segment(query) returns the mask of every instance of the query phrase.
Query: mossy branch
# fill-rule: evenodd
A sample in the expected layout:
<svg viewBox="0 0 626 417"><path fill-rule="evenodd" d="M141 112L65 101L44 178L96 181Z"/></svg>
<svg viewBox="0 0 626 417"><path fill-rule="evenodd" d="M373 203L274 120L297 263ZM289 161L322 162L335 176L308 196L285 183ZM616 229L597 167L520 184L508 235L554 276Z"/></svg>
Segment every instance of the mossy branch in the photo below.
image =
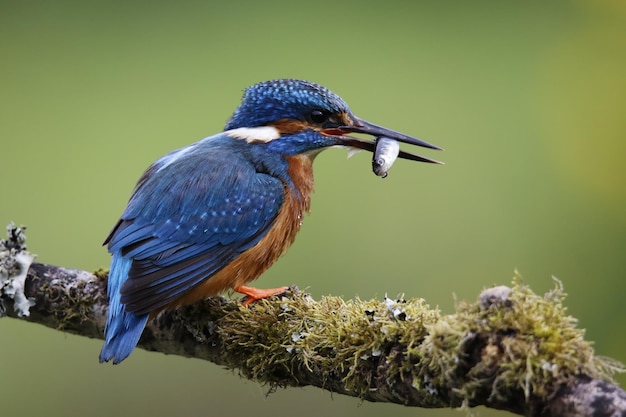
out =
<svg viewBox="0 0 626 417"><path fill-rule="evenodd" d="M243 376L274 388L311 385L365 400L432 408L482 405L523 415L550 416L617 416L626 414L626 393L613 382L612 375L623 367L611 360L595 356L590 342L584 340L584 331L576 327L576 320L567 314L562 304L564 294L560 282L544 296L539 296L515 279L512 288L502 286L483 290L475 303L459 302L454 314L444 315L430 308L422 299L346 300L336 297L324 297L317 301L294 288L279 296L243 307L239 301L217 298L162 314L149 324L139 344L143 349L203 359L237 370ZM0 242L0 312L68 332L94 338L102 338L107 306L105 271L93 273L36 263L30 265L20 229L13 227L8 239ZM12 278L23 276L23 298L16 297Z"/></svg>

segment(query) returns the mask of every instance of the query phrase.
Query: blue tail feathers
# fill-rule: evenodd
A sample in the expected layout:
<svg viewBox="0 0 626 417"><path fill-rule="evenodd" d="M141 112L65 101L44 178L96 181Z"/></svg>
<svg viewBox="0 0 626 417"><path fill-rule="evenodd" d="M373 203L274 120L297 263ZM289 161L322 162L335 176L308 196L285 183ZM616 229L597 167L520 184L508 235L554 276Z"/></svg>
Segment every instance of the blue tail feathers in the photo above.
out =
<svg viewBox="0 0 626 417"><path fill-rule="evenodd" d="M117 251L113 256L110 269L108 281L109 308L105 330L105 343L101 351L99 358L101 363L111 361L116 364L128 357L138 342L148 320L149 314L138 314L124 311L124 306L120 300L121 296L120 291L122 285L127 278L131 266L132 260L124 257Z"/></svg>

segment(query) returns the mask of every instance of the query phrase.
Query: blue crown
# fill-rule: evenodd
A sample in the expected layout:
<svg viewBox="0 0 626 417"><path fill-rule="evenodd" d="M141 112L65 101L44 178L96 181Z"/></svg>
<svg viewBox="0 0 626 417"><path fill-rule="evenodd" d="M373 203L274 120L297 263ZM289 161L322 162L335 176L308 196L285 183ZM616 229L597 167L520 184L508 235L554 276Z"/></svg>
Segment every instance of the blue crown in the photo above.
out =
<svg viewBox="0 0 626 417"><path fill-rule="evenodd" d="M279 79L259 83L246 89L241 103L225 126L225 130L244 127L254 127L263 126L281 119L291 119L304 121L304 116L312 109L318 109L322 111L331 113L350 112L348 105L336 94L322 86L308 81L291 79Z"/></svg>

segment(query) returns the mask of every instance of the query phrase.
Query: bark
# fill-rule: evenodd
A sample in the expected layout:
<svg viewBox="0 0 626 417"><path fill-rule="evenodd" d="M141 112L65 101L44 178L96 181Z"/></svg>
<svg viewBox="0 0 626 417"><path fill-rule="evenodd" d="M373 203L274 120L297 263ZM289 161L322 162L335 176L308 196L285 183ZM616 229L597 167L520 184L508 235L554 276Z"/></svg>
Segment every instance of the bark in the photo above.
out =
<svg viewBox="0 0 626 417"><path fill-rule="evenodd" d="M159 314L147 327L139 343L141 349L203 359L237 370L243 376L274 388L310 385L369 401L388 402L426 408L488 406L522 415L545 416L626 416L626 393L612 381L612 374L622 369L619 363L597 356L572 317L565 314L562 286L557 282L554 290L540 297L516 280L511 287L499 286L482 291L475 303L458 303L455 313L447 315L432 309L422 299L346 300L336 297L324 297L317 301L293 287L281 295L243 307L241 301L215 297L198 304ZM0 311L5 315L92 338L102 338L107 308L106 271L89 272L30 262L24 247L10 235L8 239L0 242ZM23 283L23 298L18 296L20 284L13 281L20 275Z"/></svg>

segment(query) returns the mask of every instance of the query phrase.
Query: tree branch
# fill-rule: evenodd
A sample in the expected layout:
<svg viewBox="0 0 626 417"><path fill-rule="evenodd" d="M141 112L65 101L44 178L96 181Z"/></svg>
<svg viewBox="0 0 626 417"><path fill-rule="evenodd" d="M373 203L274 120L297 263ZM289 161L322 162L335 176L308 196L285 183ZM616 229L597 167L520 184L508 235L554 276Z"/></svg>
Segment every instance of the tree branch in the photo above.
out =
<svg viewBox="0 0 626 417"><path fill-rule="evenodd" d="M512 288L501 286L484 290L476 303L459 303L454 314L446 315L429 308L423 299L346 300L336 297L324 297L318 301L294 288L279 296L243 307L239 301L219 297L161 314L147 326L139 344L143 349L203 359L237 370L243 376L275 388L311 385L366 400L432 408L482 405L523 415L550 416L617 416L626 414L626 393L612 381L612 374L623 369L617 362L596 356L572 317L566 315L562 302L564 294L560 283L541 298L515 279ZM31 265L21 229L10 225L8 239L0 242L0 313L38 323L67 332L102 339L107 307L106 272L93 273L36 263ZM20 298L20 282L24 285Z"/></svg>

